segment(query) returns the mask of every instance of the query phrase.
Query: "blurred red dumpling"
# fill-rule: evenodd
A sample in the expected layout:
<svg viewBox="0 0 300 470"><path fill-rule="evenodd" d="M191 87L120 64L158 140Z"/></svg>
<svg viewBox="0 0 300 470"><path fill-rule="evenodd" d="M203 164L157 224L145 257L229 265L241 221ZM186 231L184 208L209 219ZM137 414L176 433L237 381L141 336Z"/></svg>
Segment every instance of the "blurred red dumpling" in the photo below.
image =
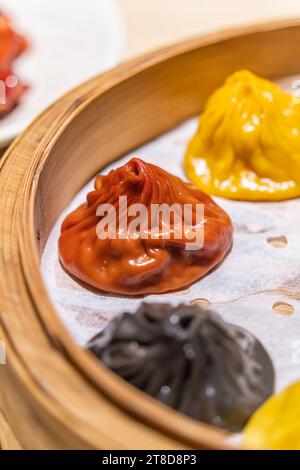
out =
<svg viewBox="0 0 300 470"><path fill-rule="evenodd" d="M9 19L0 11L0 73L7 72L11 67L11 63L20 55L27 49L28 45L27 40L22 36L16 33L12 28Z"/></svg>
<svg viewBox="0 0 300 470"><path fill-rule="evenodd" d="M203 276L221 261L229 250L232 243L232 226L229 216L208 196L196 188L152 164L147 163L137 158L132 158L128 163L104 176L98 176L95 181L95 190L87 195L87 202L69 215L63 222L59 242L60 260L67 271L77 278L94 287L107 292L129 295L152 294L182 289ZM127 208L128 224L124 233L124 227L121 219L124 215L124 208L120 198L126 197L128 209L138 203L147 210L139 231L133 235L129 228L134 219ZM99 227L104 221L105 214L99 215L98 208L108 203L114 210L117 216L117 224L116 237L103 238L103 228L99 231ZM168 223L160 216L152 216L163 203L165 207L176 207L176 215L172 211ZM189 209L190 223L188 231L184 225L179 238L177 229L185 220L182 215L186 207ZM191 234L198 237L201 231L204 235L203 244L192 244ZM199 206L204 212L200 224L197 215Z"/></svg>
<svg viewBox="0 0 300 470"><path fill-rule="evenodd" d="M0 72L1 89L0 110L0 118L3 117L13 109L20 101L25 92L27 91L28 87L20 82L17 76L12 72L8 70L7 72L3 73Z"/></svg>

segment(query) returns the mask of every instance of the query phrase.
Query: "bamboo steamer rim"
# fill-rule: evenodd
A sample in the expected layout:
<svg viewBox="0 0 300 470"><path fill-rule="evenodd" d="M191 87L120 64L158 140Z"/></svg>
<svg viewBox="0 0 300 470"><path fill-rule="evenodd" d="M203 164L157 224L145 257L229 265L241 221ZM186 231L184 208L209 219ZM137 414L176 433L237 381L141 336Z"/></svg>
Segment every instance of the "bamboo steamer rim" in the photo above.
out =
<svg viewBox="0 0 300 470"><path fill-rule="evenodd" d="M50 301L39 268L39 255L36 225L37 190L48 158L52 150L74 120L97 99L109 91L133 78L137 81L147 71L155 71L177 57L188 57L196 51L205 51L212 47L223 49L231 42L237 44L246 38L254 46L258 40L269 44L274 38L300 38L300 19L270 23L232 30L186 41L129 61L110 71L92 79L68 93L42 113L13 144L6 153L0 163L0 207L2 218L0 235L1 265L1 303L0 332L6 343L9 363L0 369L3 386L1 393L3 411L15 435L24 448L138 448L234 448L226 442L228 433L190 419L164 406L126 383L99 363L92 355L77 346L63 326ZM171 123L161 125L160 133L197 112L197 108L189 104L186 109L177 115ZM274 51L281 57L274 65L269 64L260 66L270 78L284 73L276 68L284 59L284 45L281 50ZM41 433L35 437L26 435L21 419L29 420L28 426ZM21 401L15 408L9 401L12 393ZM291 64L283 71L289 73L297 72L296 65ZM150 137L158 134L156 129Z"/></svg>

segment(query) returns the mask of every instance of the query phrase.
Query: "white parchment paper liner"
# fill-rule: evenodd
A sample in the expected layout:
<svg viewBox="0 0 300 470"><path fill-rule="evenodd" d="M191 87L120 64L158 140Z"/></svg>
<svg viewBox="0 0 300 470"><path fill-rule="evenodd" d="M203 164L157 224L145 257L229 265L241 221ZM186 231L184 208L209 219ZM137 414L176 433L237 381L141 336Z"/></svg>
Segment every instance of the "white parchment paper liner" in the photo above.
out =
<svg viewBox="0 0 300 470"><path fill-rule="evenodd" d="M144 298L128 298L108 295L87 290L69 276L62 268L58 260L57 241L59 237L61 222L68 213L84 202L87 192L93 189L93 180L80 191L80 192L61 216L54 227L46 245L41 262L42 273L51 299L61 319L76 342L82 346L115 316L124 311L134 311L142 301L155 302L188 303L197 299L207 299L213 308L227 321L243 326L258 337L271 355L276 369L276 386L277 390L300 378L300 199L277 203L252 203L238 202L221 199L215 199L230 215L234 224L234 242L232 251L222 264L210 274L184 291L161 295L151 295ZM121 165L135 154L147 161L158 165L170 172L186 179L182 167L182 161L188 139L192 136L197 126L197 120L193 119L106 168L103 172L107 173L110 169ZM282 315L272 309L276 302L285 302L291 306L292 315ZM266 240L270 237L277 237L285 235L289 243L283 248L274 247Z"/></svg>

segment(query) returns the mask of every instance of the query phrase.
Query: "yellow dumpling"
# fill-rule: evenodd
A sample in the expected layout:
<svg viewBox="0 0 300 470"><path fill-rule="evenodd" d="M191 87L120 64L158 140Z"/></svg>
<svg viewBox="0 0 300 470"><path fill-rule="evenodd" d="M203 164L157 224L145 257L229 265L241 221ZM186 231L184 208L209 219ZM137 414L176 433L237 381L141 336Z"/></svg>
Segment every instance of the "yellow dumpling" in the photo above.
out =
<svg viewBox="0 0 300 470"><path fill-rule="evenodd" d="M246 70L242 70L235 73L228 78L223 86L215 91L209 99L201 116L198 129L188 146L184 163L187 175L201 190L214 195L232 199L255 201L282 200L300 196L300 107L299 98L283 91L275 84L259 77Z"/></svg>
<svg viewBox="0 0 300 470"><path fill-rule="evenodd" d="M244 429L243 438L243 444L248 448L258 448L284 450L300 450L300 382L296 382L279 394L272 397L256 411Z"/></svg>

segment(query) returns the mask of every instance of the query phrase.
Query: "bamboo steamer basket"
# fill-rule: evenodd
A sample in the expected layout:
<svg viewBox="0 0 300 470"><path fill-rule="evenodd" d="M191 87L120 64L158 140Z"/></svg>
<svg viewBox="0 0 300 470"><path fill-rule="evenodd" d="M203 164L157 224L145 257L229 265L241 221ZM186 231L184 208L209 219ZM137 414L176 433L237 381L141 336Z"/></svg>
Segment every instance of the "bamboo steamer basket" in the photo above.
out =
<svg viewBox="0 0 300 470"><path fill-rule="evenodd" d="M260 75L273 79L299 72L298 49L300 42L300 19L258 25L193 39L135 59L93 79L70 92L45 111L12 145L1 160L0 183L0 280L1 296L0 339L6 343L7 364L0 366L0 442L3 449L15 449L218 449L235 448L228 440L229 433L195 421L168 408L134 388L108 370L86 351L79 348L73 341L59 319L50 301L40 273L39 260L48 236L58 216L82 186L105 165L200 112L209 94L237 69L248 68Z"/></svg>

